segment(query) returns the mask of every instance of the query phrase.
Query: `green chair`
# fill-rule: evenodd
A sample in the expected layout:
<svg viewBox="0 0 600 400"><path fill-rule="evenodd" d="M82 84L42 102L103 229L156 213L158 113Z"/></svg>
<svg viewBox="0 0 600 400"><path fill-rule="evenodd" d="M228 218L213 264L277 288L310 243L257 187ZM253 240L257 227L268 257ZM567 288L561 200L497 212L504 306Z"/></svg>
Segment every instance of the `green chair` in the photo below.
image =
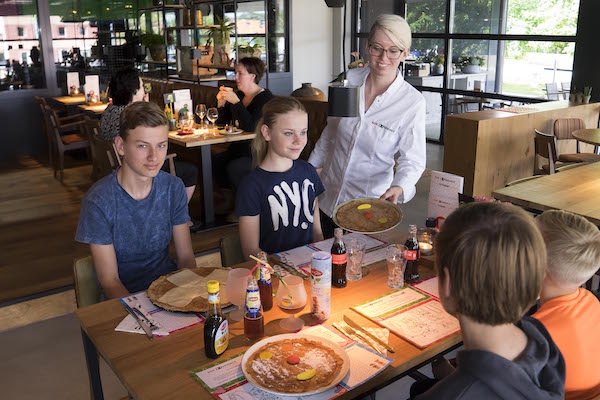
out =
<svg viewBox="0 0 600 400"><path fill-rule="evenodd" d="M97 282L92 256L76 259L73 265L73 274L77 307L86 307L99 302L101 290L98 281ZM98 354L94 344L91 341L83 329L81 331L84 350L90 383L90 391L94 399L103 399L102 387L100 377Z"/></svg>
<svg viewBox="0 0 600 400"><path fill-rule="evenodd" d="M242 252L240 238L238 232L224 237L220 241L220 250L222 266L225 267L230 267L236 264L244 262L245 260Z"/></svg>

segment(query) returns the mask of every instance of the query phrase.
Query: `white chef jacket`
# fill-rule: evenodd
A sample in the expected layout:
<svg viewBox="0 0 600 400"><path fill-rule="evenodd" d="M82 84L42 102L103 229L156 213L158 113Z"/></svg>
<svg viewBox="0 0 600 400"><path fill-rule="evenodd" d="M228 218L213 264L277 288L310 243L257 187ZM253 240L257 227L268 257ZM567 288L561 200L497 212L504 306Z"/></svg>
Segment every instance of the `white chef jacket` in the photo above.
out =
<svg viewBox="0 0 600 400"><path fill-rule="evenodd" d="M387 90L376 98L366 113L364 86L370 67L351 69L346 76L350 85L360 86L360 105L359 116L346 118L328 117L327 123L308 160L315 168L323 168L320 176L326 191L319 197L319 208L331 217L335 206L347 200L364 197L379 197L392 186L400 186L404 193L398 198L398 202L405 203L412 199L416 193L416 184L425 169L426 157L425 122L425 100L422 94L405 81L400 73ZM397 161L393 158L399 153ZM397 170L394 175L395 161Z"/></svg>

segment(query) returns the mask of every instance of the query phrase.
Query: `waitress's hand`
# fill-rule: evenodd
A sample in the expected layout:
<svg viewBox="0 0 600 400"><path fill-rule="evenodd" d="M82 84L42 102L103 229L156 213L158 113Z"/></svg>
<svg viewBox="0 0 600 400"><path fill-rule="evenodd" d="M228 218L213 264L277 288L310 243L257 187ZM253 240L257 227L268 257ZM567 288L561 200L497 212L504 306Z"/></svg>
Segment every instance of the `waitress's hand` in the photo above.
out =
<svg viewBox="0 0 600 400"><path fill-rule="evenodd" d="M236 104L241 101L240 100L236 93L234 92L232 88L224 86L219 87L219 93L217 96L218 101L220 97L231 104Z"/></svg>
<svg viewBox="0 0 600 400"><path fill-rule="evenodd" d="M387 200L395 204L397 204L397 203L399 196L403 194L403 189L399 186L391 186L380 198L380 199L385 200Z"/></svg>

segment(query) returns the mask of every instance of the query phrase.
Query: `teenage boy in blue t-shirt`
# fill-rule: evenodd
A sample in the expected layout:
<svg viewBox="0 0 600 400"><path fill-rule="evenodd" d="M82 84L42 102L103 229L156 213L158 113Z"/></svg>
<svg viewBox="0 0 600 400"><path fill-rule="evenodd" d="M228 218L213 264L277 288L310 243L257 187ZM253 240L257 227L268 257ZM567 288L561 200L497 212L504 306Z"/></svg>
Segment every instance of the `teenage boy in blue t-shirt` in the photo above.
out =
<svg viewBox="0 0 600 400"><path fill-rule="evenodd" d="M116 171L97 182L86 194L82 202L79 222L75 239L90 246L97 277L107 298L121 297L147 288L155 279L178 268L194 268L195 262L188 225L189 217L185 189L182 180L160 170L167 155L168 123L164 114L156 104L144 102L136 102L126 107L120 115L120 135L115 138L115 143L122 160L122 166ZM177 254L177 263L169 257L169 244L172 236Z"/></svg>

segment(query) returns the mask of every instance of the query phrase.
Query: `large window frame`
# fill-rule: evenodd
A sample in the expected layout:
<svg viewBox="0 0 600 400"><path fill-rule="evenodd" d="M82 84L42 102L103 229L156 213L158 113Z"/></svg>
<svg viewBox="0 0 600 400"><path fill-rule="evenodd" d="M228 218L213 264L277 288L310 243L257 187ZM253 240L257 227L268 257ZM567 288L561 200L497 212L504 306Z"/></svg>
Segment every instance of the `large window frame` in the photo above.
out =
<svg viewBox="0 0 600 400"><path fill-rule="evenodd" d="M508 41L545 42L557 42L576 43L577 35L546 35L506 34L508 7L508 0L500 0L499 33L476 34L468 33L454 33L453 25L455 14L455 0L446 0L445 32L433 33L425 33L415 32L411 35L413 39L435 39L443 41L445 52L443 82L443 86L439 88L424 86L415 86L416 90L442 94L442 105L440 133L439 141L428 139L432 143L444 144L445 124L449 109L449 95L457 95L529 103L537 103L549 101L547 99L509 95L491 92L479 92L449 88L449 82L451 78L452 49L454 40L465 40L498 41L498 57L496 66L494 92L501 90L504 59L504 44ZM368 39L369 32L358 32L361 0L352 0L352 29L351 46L354 51L358 51L359 39ZM406 0L395 0L394 5L394 12L405 18Z"/></svg>

